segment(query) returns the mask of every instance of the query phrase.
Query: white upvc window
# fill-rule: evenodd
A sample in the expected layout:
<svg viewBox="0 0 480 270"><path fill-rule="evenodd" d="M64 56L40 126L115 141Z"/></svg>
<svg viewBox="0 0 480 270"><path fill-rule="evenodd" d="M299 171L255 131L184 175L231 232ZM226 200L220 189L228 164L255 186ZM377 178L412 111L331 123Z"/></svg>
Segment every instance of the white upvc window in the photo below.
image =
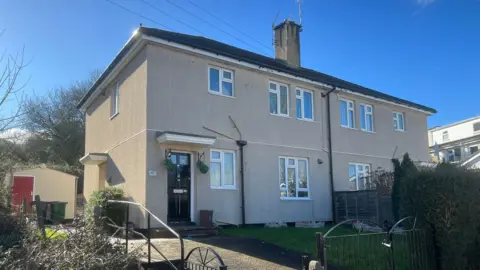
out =
<svg viewBox="0 0 480 270"><path fill-rule="evenodd" d="M234 189L236 185L235 162L235 154L233 151L212 149L210 152L210 169L209 167L210 175L210 185L212 188L227 189Z"/></svg>
<svg viewBox="0 0 480 270"><path fill-rule="evenodd" d="M111 111L111 117L113 117L119 113L119 84L118 82L113 90L112 96Z"/></svg>
<svg viewBox="0 0 480 270"><path fill-rule="evenodd" d="M442 139L444 142L449 141L449 135L448 131L443 131L442 134Z"/></svg>
<svg viewBox="0 0 480 270"><path fill-rule="evenodd" d="M361 129L365 131L372 132L374 131L374 125L373 108L371 105L363 104L360 105L361 123Z"/></svg>
<svg viewBox="0 0 480 270"><path fill-rule="evenodd" d="M349 163L349 184L350 190L354 191L357 190L363 190L367 188L368 186L368 179L370 174L370 170L371 166L369 164L353 163Z"/></svg>
<svg viewBox="0 0 480 270"><path fill-rule="evenodd" d="M210 66L209 69L208 80L209 88L209 92L215 94L230 97L234 97L234 71L222 68Z"/></svg>
<svg viewBox="0 0 480 270"><path fill-rule="evenodd" d="M340 99L340 116L341 126L344 127L351 128L355 128L355 117L354 102L350 100L344 99Z"/></svg>
<svg viewBox="0 0 480 270"><path fill-rule="evenodd" d="M269 81L269 100L270 114L284 116L289 116L289 102L288 85L272 81Z"/></svg>
<svg viewBox="0 0 480 270"><path fill-rule="evenodd" d="M393 112L393 122L394 130L399 131L405 131L404 114L399 112Z"/></svg>
<svg viewBox="0 0 480 270"><path fill-rule="evenodd" d="M279 159L279 167L280 189L280 195L281 199L309 199L310 195L309 190L309 178L308 163L308 159L304 158L300 158L280 156Z"/></svg>
<svg viewBox="0 0 480 270"><path fill-rule="evenodd" d="M296 91L296 114L298 119L309 120L313 120L314 109L313 98L313 92L308 90L297 88Z"/></svg>

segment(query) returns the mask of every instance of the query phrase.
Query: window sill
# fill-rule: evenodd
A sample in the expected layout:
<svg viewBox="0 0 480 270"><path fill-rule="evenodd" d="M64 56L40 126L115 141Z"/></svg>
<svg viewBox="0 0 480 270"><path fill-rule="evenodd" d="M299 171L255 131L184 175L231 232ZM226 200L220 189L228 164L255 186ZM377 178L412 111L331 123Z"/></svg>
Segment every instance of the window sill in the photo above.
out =
<svg viewBox="0 0 480 270"><path fill-rule="evenodd" d="M308 122L315 123L317 122L313 119L299 118L296 119L298 120Z"/></svg>
<svg viewBox="0 0 480 270"><path fill-rule="evenodd" d="M357 130L357 129L353 127L345 126L341 125L342 128L353 130Z"/></svg>
<svg viewBox="0 0 480 270"><path fill-rule="evenodd" d="M365 129L361 129L361 131L368 133L376 134L376 132L374 131L369 131Z"/></svg>
<svg viewBox="0 0 480 270"><path fill-rule="evenodd" d="M235 187L218 187L210 186L210 189L217 190L239 190Z"/></svg>
<svg viewBox="0 0 480 270"><path fill-rule="evenodd" d="M270 113L270 115L275 116L277 116L287 118L293 118L288 115L278 114Z"/></svg>
<svg viewBox="0 0 480 270"><path fill-rule="evenodd" d="M299 197L301 198L291 197L280 197L280 200L289 201L311 201L311 198L308 197L307 199L307 197L303 198Z"/></svg>
<svg viewBox="0 0 480 270"><path fill-rule="evenodd" d="M110 117L110 120L114 119L118 114L119 116L119 112L116 113Z"/></svg>
<svg viewBox="0 0 480 270"><path fill-rule="evenodd" d="M394 130L394 131L401 132L405 132L405 130L395 129Z"/></svg>
<svg viewBox="0 0 480 270"><path fill-rule="evenodd" d="M221 93L209 90L208 89L208 93L213 95L218 96L229 98L236 99L236 97L234 96L230 96L222 94Z"/></svg>

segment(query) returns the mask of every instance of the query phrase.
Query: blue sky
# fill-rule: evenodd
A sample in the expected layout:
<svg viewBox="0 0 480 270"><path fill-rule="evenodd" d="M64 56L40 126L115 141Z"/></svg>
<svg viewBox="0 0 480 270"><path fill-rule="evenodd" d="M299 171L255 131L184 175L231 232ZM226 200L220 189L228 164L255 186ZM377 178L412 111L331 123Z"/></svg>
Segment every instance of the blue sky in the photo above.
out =
<svg viewBox="0 0 480 270"><path fill-rule="evenodd" d="M441 125L479 115L480 87L480 0L371 0L367 1L349 0L303 0L303 20L304 30L301 35L302 65L396 96L436 108L440 112L429 118L429 126ZM0 50L18 51L25 45L26 57L32 60L24 76L32 76L26 89L26 94L43 95L53 88L86 78L95 69L103 70L107 66L141 22L146 26L163 28L159 23L179 32L200 35L197 30L204 36L271 56L272 32L271 27L277 13L279 21L289 17L298 20L298 10L295 0L230 1L210 0L192 0L199 6L233 25L236 29L231 28L193 5L187 0L144 0L184 23L181 23L137 0L111 0L156 22L132 14L104 0L60 1L0 0L0 29L7 30L0 40ZM199 19L171 4L170 1L203 19ZM249 38L241 33L248 33Z"/></svg>

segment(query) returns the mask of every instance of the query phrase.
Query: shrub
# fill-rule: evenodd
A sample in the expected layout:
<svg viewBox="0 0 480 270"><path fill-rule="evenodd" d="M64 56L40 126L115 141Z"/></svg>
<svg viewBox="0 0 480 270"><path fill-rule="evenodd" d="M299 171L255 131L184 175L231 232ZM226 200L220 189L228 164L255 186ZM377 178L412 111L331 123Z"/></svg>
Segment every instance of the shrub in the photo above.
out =
<svg viewBox="0 0 480 270"><path fill-rule="evenodd" d="M438 262L442 269L480 269L480 198L479 194L480 188L480 172L463 168L448 164L441 164L434 168L423 168L403 176L402 183L400 212L404 216L413 216L417 218L417 224L433 231Z"/></svg>
<svg viewBox="0 0 480 270"><path fill-rule="evenodd" d="M106 188L95 191L91 196L87 203L85 207L85 219L88 223L92 223L94 220L94 211L95 207L99 207L101 211L102 216L108 217L116 224L120 226L124 223L125 219L125 205L113 204L106 203L109 200L125 200L124 193L122 189L114 187L106 187Z"/></svg>
<svg viewBox="0 0 480 270"><path fill-rule="evenodd" d="M403 178L408 175L417 171L416 167L412 161L407 153L405 153L401 162L397 159L392 159L394 170L394 179L392 189L392 210L395 222L400 219L400 200L402 189L403 182Z"/></svg>
<svg viewBox="0 0 480 270"><path fill-rule="evenodd" d="M83 221L75 220L72 226L62 228L62 232L59 232L54 229L48 229L47 237L45 238L38 235L38 229L34 226L25 226L24 231L25 236L16 246L5 251L0 252L0 269L113 269L123 269L135 265L138 260L139 253L139 249L129 251L128 255L125 254L125 246L117 240L112 239L101 227L94 224L87 224Z"/></svg>

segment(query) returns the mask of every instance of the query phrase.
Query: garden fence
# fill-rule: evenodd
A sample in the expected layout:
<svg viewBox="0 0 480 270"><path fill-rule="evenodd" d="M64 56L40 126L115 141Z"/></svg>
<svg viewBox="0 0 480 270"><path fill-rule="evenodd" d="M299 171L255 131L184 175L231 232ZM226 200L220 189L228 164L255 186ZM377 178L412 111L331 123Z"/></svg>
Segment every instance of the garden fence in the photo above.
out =
<svg viewBox="0 0 480 270"><path fill-rule="evenodd" d="M378 224L383 224L386 219L389 224L393 224L394 220L392 212L392 205L391 196L380 194L375 190L361 190L359 191L339 191L335 192L336 216L338 222L344 221L349 219L366 220L374 222Z"/></svg>

